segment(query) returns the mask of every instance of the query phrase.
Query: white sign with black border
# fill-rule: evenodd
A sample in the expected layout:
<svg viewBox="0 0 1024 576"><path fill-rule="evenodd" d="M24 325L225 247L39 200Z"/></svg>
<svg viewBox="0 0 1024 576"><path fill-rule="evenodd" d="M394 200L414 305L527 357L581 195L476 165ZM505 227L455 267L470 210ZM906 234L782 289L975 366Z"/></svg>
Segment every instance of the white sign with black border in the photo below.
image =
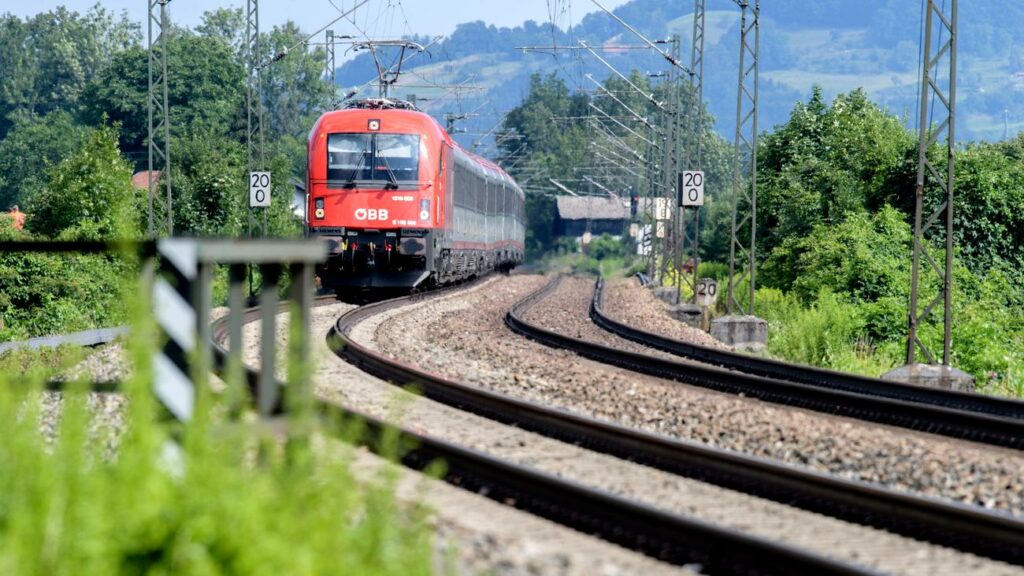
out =
<svg viewBox="0 0 1024 576"><path fill-rule="evenodd" d="M717 283L714 279L708 278L701 278L698 282L695 301L698 306L705 307L713 307L717 301Z"/></svg>
<svg viewBox="0 0 1024 576"><path fill-rule="evenodd" d="M705 175L703 171L682 171L679 176L678 188L680 192L680 200L679 205L682 207L694 207L703 206L704 202L704 189Z"/></svg>
<svg viewBox="0 0 1024 576"><path fill-rule="evenodd" d="M254 171L249 173L249 203L251 208L258 207L262 207L267 208L271 206L271 173L268 171Z"/></svg>

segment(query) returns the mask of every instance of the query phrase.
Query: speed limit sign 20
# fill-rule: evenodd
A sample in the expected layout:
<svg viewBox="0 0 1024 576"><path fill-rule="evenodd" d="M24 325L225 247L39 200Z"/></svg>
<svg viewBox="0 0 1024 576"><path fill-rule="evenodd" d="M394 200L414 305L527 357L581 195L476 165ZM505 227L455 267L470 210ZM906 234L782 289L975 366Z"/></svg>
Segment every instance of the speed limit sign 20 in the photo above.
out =
<svg viewBox="0 0 1024 576"><path fill-rule="evenodd" d="M704 186L705 176L703 171L684 171L679 174L678 190L679 192L679 206L684 207L699 206L703 206L704 202Z"/></svg>
<svg viewBox="0 0 1024 576"><path fill-rule="evenodd" d="M271 172L254 171L249 173L249 193L250 207L271 207Z"/></svg>

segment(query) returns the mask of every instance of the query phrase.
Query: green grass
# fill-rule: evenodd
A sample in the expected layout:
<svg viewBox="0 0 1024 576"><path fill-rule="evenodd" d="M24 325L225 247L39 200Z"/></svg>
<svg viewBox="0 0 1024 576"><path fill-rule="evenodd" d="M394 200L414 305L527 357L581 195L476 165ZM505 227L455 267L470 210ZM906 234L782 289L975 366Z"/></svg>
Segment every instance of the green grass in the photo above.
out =
<svg viewBox="0 0 1024 576"><path fill-rule="evenodd" d="M109 457L90 438L85 386L75 386L66 393L57 442L47 445L38 428L40 387L48 372L69 358L64 351L47 354L4 358L5 366L18 365L22 371L0 371L0 516L0 573L13 575L130 574L260 575L329 574L416 575L433 573L433 541L425 522L427 510L420 506L400 506L393 497L395 473L383 473L371 482L356 480L350 462L351 448L331 450L314 449L333 433L310 419L308 412L289 421L289 430L310 432L286 443L268 432L251 417L230 425L218 419L217 400L205 392L199 396L196 417L192 424L173 426L161 420L149 379L138 375L124 386L128 401L127 425L115 457ZM147 374L151 349L138 343L154 339L136 336L127 343L136 374ZM166 448L174 437L181 443L180 459L167 457ZM350 431L359 430L355 423L334 423ZM136 334L150 334L143 323L136 323Z"/></svg>

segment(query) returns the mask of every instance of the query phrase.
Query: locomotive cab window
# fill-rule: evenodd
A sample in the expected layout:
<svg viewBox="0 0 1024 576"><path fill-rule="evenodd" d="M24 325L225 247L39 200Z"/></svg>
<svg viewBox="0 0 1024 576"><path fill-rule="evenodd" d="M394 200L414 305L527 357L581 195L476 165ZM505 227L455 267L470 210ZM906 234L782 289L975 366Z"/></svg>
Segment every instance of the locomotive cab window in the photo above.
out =
<svg viewBox="0 0 1024 576"><path fill-rule="evenodd" d="M370 182L376 187L388 184L417 183L420 153L420 136L412 134L352 133L336 133L328 135L327 148L327 180L332 183L356 184Z"/></svg>

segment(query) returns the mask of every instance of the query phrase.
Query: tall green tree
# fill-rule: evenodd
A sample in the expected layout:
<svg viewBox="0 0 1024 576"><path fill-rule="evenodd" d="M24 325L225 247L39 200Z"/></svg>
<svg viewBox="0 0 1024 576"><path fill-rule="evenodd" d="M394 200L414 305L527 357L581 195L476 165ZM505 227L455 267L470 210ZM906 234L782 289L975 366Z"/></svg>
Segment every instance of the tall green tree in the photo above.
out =
<svg viewBox="0 0 1024 576"><path fill-rule="evenodd" d="M21 112L12 114L13 126L4 139L0 140L0 209L5 210L15 204L24 205L26 200L45 185L47 173L63 159L77 150L93 129L75 123L70 113L63 111L55 111L43 116Z"/></svg>
<svg viewBox="0 0 1024 576"><path fill-rule="evenodd" d="M96 239L130 239L139 237L138 194L131 184L131 168L118 149L116 128L105 125L93 131L78 149L51 170L45 186L31 196L29 201L27 227L34 233L49 237L68 236Z"/></svg>
<svg viewBox="0 0 1024 576"><path fill-rule="evenodd" d="M130 21L124 13L117 17L97 4L83 15L62 6L23 21L10 14L0 16L0 70L5 71L0 76L0 138L12 127L11 112L19 111L43 115L58 109L72 111L76 109L85 86L92 81L115 53L138 43L141 37L137 24Z"/></svg>
<svg viewBox="0 0 1024 576"><path fill-rule="evenodd" d="M817 87L808 101L797 103L788 122L763 138L759 152L759 179L758 202L759 250L766 255L787 238L806 235L818 224L835 224L841 222L850 214L881 206L895 194L906 194L912 190L893 190L892 183L906 171L906 156L915 146L915 141L899 121L870 101L862 90L837 96L831 104L825 102L822 90Z"/></svg>
<svg viewBox="0 0 1024 576"><path fill-rule="evenodd" d="M213 130L220 134L234 133L239 137L243 136L244 69L236 59L229 44L221 38L206 37L175 29L174 34L169 41L168 66L173 72L168 75L168 88L172 138L186 134L195 127ZM148 53L136 46L116 54L112 61L85 90L84 120L95 124L105 116L122 125L122 147L137 159L143 159L148 128Z"/></svg>

